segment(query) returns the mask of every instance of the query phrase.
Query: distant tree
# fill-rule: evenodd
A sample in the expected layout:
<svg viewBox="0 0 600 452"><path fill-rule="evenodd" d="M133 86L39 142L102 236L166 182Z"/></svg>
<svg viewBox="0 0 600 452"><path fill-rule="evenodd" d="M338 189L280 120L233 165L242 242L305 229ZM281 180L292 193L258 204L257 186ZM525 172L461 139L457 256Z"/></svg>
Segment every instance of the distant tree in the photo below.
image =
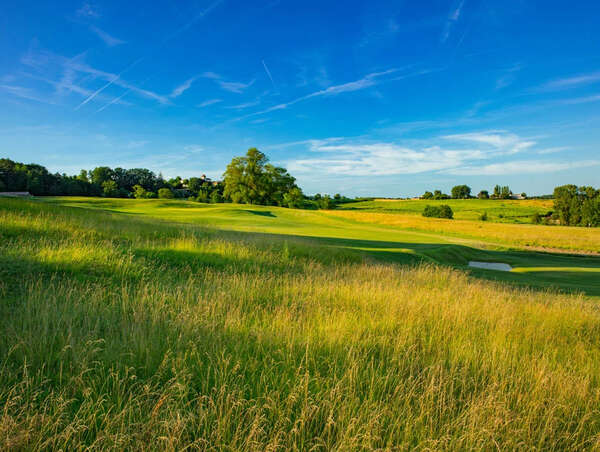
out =
<svg viewBox="0 0 600 452"><path fill-rule="evenodd" d="M448 195L443 193L439 190L434 190L433 197L433 199L437 200L448 199L449 197Z"/></svg>
<svg viewBox="0 0 600 452"><path fill-rule="evenodd" d="M319 209L326 210L334 209L335 205L333 201L330 197L329 195L324 195L318 200L317 204Z"/></svg>
<svg viewBox="0 0 600 452"><path fill-rule="evenodd" d="M158 191L158 198L163 199L172 199L175 197L173 191L169 188L160 188Z"/></svg>
<svg viewBox="0 0 600 452"><path fill-rule="evenodd" d="M501 194L500 195L501 199L510 199L512 195L512 192L508 186L503 186L501 190Z"/></svg>
<svg viewBox="0 0 600 452"><path fill-rule="evenodd" d="M106 180L101 184L102 188L103 194L106 197L120 197L120 195L118 187L115 181L111 180Z"/></svg>
<svg viewBox="0 0 600 452"><path fill-rule="evenodd" d="M422 214L425 217L431 217L440 218L453 219L453 212L449 205L443 205L435 206L427 205L424 210Z"/></svg>
<svg viewBox="0 0 600 452"><path fill-rule="evenodd" d="M89 182L88 172L84 169L82 169L77 177L77 179L83 182Z"/></svg>
<svg viewBox="0 0 600 452"><path fill-rule="evenodd" d="M434 196L432 192L428 191L424 191L426 192L420 197L423 199L433 199Z"/></svg>
<svg viewBox="0 0 600 452"><path fill-rule="evenodd" d="M522 191L521 196L523 199L527 198L527 195L524 191L523 193Z"/></svg>
<svg viewBox="0 0 600 452"><path fill-rule="evenodd" d="M133 188L133 194L136 199L144 199L148 198L148 191L143 188L143 187L139 185L135 185Z"/></svg>
<svg viewBox="0 0 600 452"><path fill-rule="evenodd" d="M222 197L218 190L213 190L210 196L210 203L221 203L223 202Z"/></svg>
<svg viewBox="0 0 600 452"><path fill-rule="evenodd" d="M107 167L95 167L91 172L91 182L97 185L102 187L104 182L112 180L114 176L114 172L111 168Z"/></svg>
<svg viewBox="0 0 600 452"><path fill-rule="evenodd" d="M487 190L481 190L477 196L480 199L489 199L489 194Z"/></svg>
<svg viewBox="0 0 600 452"><path fill-rule="evenodd" d="M457 185L452 188L451 192L452 198L457 199L466 199L470 198L471 193L471 189L469 186L465 185Z"/></svg>
<svg viewBox="0 0 600 452"><path fill-rule="evenodd" d="M304 197L300 188L295 187L284 194L283 201L284 206L291 208L302 208L304 201Z"/></svg>
<svg viewBox="0 0 600 452"><path fill-rule="evenodd" d="M208 203L209 201L209 194L207 190L203 189L199 190L195 199L198 202L204 203Z"/></svg>

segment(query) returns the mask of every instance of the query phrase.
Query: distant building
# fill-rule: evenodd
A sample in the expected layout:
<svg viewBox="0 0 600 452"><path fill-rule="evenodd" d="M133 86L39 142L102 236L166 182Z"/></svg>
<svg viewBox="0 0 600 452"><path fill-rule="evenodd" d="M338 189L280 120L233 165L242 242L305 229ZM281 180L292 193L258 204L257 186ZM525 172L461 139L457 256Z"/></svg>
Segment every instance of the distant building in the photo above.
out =
<svg viewBox="0 0 600 452"><path fill-rule="evenodd" d="M523 196L523 194L517 194L511 193L511 197L510 199L518 200L522 200L526 199L526 196Z"/></svg>

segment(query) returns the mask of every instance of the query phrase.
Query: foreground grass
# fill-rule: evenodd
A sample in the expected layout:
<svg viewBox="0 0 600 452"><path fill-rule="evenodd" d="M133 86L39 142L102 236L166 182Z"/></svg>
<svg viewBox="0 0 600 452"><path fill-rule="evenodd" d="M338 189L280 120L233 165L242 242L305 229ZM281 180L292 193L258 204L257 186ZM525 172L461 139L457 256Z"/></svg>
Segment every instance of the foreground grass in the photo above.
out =
<svg viewBox="0 0 600 452"><path fill-rule="evenodd" d="M470 278L462 272L429 264L402 266L375 262L359 251L315 246L308 240L267 237L251 233L219 232L188 225L171 225L143 218L13 200L0 202L0 449L231 450L337 450L392 449L396 450L591 449L600 447L600 314L594 301L585 297L516 289Z"/></svg>

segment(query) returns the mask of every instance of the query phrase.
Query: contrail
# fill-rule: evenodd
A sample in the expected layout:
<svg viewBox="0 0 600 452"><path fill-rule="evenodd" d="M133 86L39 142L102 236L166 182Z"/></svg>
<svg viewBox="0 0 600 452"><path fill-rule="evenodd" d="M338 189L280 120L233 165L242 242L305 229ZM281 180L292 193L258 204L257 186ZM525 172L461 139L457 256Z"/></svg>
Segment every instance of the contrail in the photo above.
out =
<svg viewBox="0 0 600 452"><path fill-rule="evenodd" d="M121 75L136 65L145 58L142 57L135 61L114 77L110 81L93 93L87 98L78 105L74 110L76 111L81 107L86 104L94 98L100 93L107 88L112 85L115 81L119 79Z"/></svg>
<svg viewBox="0 0 600 452"><path fill-rule="evenodd" d="M192 26L196 22L205 16L222 3L225 0L216 0L205 9L198 14L190 21L165 38L160 45L155 51L161 49L169 41ZM142 57L132 63L107 83L87 98L74 109L77 110L97 96L101 92L116 82L122 74L129 70L154 52L151 51L146 57ZM97 111L102 110L112 103L111 102Z"/></svg>
<svg viewBox="0 0 600 452"><path fill-rule="evenodd" d="M118 97L113 99L113 100L106 104L102 107L95 112L98 113L102 111L111 105L119 101L127 94L131 91L131 87L130 89L126 90L123 94Z"/></svg>
<svg viewBox="0 0 600 452"><path fill-rule="evenodd" d="M270 72L264 60L262 60L262 63L265 70L268 76L272 83L275 90L277 90L276 86L275 85L274 81Z"/></svg>

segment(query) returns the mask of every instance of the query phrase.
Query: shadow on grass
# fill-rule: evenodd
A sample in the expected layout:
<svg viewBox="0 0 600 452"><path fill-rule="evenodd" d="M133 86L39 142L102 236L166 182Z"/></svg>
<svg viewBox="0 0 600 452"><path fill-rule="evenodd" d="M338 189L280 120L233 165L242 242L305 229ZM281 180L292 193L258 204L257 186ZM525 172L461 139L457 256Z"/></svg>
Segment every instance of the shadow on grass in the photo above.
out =
<svg viewBox="0 0 600 452"><path fill-rule="evenodd" d="M246 211L254 215L262 216L267 217L276 218L276 214L275 216L271 211L265 211L255 210L243 209Z"/></svg>

